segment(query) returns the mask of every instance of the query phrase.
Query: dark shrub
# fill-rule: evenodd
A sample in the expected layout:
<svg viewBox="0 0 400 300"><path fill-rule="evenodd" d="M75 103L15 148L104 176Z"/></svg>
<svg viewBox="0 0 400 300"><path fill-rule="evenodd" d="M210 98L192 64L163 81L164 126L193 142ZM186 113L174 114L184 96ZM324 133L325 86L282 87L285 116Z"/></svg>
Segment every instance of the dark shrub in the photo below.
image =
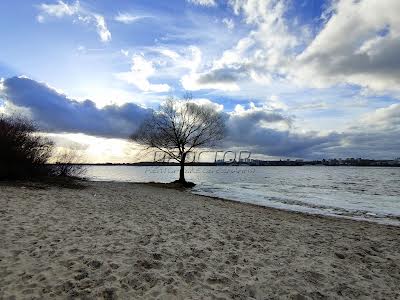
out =
<svg viewBox="0 0 400 300"><path fill-rule="evenodd" d="M71 150L64 150L64 151L55 156L56 163L52 167L53 175L61 177L83 177L87 169L81 164L79 164L80 160L79 155L75 152Z"/></svg>
<svg viewBox="0 0 400 300"><path fill-rule="evenodd" d="M31 122L26 119L17 117L9 117L0 115L0 180L17 179L27 178L44 175L50 175L51 169L46 164L51 155L54 146L52 142L38 134L38 128Z"/></svg>

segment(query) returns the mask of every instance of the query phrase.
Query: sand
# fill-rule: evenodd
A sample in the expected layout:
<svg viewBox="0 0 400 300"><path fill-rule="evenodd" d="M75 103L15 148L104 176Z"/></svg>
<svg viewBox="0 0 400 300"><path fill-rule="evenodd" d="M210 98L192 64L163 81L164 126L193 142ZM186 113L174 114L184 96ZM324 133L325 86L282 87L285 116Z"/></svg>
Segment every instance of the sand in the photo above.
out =
<svg viewBox="0 0 400 300"><path fill-rule="evenodd" d="M187 192L139 184L103 182L87 182L85 189L72 189L31 184L0 185L0 299L46 299L51 298L114 299L400 299L400 228L364 222L300 214L193 195Z"/></svg>

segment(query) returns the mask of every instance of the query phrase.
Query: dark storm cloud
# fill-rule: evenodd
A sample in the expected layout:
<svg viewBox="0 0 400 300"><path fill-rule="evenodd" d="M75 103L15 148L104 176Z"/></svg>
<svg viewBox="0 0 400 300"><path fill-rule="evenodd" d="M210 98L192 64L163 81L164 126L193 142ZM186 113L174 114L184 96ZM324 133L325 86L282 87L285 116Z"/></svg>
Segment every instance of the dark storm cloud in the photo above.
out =
<svg viewBox="0 0 400 300"><path fill-rule="evenodd" d="M228 144L238 146L238 145L250 147L255 152L276 156L291 156L306 157L315 156L322 149L337 146L340 139L338 134L332 134L328 136L322 137L313 132L306 134L299 134L291 132L290 129L292 123L292 119L278 112L260 111L252 111L254 112L231 116L228 121L229 135L227 142ZM278 123L285 124L288 130L279 130L272 128L268 128L268 125L273 125ZM262 122L265 126L260 126Z"/></svg>
<svg viewBox="0 0 400 300"><path fill-rule="evenodd" d="M87 100L80 102L70 99L45 85L27 78L13 77L4 81L4 98L9 101L14 105L23 108L28 108L34 120L41 126L42 130L50 132L63 132L84 133L97 136L110 137L129 137L150 111L132 103L128 103L121 106L109 105L102 108L97 108L92 100Z"/></svg>
<svg viewBox="0 0 400 300"><path fill-rule="evenodd" d="M89 100L81 102L70 99L45 85L30 79L14 77L4 80L4 95L6 99L16 106L29 109L33 118L41 127L44 131L60 133L65 132L76 132L97 136L127 138L151 111L134 104L130 103L119 106L114 105L106 106L100 109L96 107L94 102ZM253 110L241 115L227 115L228 134L224 144L232 146L241 145L255 149L259 152L271 155L306 155L316 147L323 147L332 142L329 138L321 138L313 135L301 136L286 131L282 131L261 127L259 123L281 123L290 128L292 122L291 118L274 111Z"/></svg>
<svg viewBox="0 0 400 300"><path fill-rule="evenodd" d="M296 133L291 130L278 130L262 126L256 121L258 118L250 114L245 116L230 118L228 122L229 126L229 135L226 141L226 146L239 146L247 148L246 150L267 155L285 157L295 157L311 159L357 157L376 159L393 159L400 156L400 130L397 118L387 119L387 123L384 128L374 128L364 124L355 129L340 133L336 132L332 132L323 136L317 132ZM271 125L286 120L283 116L279 117L275 115L271 115L265 122L268 120Z"/></svg>
<svg viewBox="0 0 400 300"><path fill-rule="evenodd" d="M343 132L332 132L325 134L310 131L301 133L292 129L293 119L276 110L249 109L240 113L230 115L228 121L229 134L225 141L227 146L236 146L247 147L247 150L268 155L286 157L295 157L313 159L340 157L344 158L351 157L357 157L381 159L392 159L400 156L400 104L395 104L379 109L367 115L356 125Z"/></svg>
<svg viewBox="0 0 400 300"><path fill-rule="evenodd" d="M280 111L263 109L255 107L230 114L224 113L227 122L228 134L224 141L224 147L242 147L250 151L267 155L285 157L320 158L340 157L389 158L400 157L400 104L395 104L376 111L356 127L350 128L345 132L322 135L317 132L296 133L292 128L293 119ZM130 103L119 106L113 105L97 108L94 102L89 100L82 102L72 100L45 85L30 79L14 77L7 79L3 82L4 88L0 97L20 108L28 109L36 122L41 126L44 131L58 133L67 132L84 133L90 135L114 138L125 138L129 136L152 110L143 108L135 104Z"/></svg>

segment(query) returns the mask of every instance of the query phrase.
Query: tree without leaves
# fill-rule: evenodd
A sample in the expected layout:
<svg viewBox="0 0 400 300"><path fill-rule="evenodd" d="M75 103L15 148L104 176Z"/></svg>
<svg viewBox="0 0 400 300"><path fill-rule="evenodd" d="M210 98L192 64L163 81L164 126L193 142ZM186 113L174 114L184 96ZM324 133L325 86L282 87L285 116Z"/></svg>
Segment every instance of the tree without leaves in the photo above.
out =
<svg viewBox="0 0 400 300"><path fill-rule="evenodd" d="M188 153L197 148L208 147L214 146L218 141L222 140L225 134L225 123L222 115L209 106L199 105L190 101L191 97L185 97L184 101L171 98L167 99L160 107L159 111L154 112L151 116L144 121L136 132L131 137L132 140L149 148L159 150L180 163L180 173L179 182L185 184L184 169L185 161Z"/></svg>

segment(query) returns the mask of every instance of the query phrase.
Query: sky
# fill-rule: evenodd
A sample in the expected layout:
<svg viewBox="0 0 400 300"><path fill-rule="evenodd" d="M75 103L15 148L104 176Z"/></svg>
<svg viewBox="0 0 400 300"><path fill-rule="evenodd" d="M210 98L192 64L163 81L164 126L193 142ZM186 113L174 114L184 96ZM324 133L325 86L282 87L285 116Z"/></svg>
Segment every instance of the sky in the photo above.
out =
<svg viewBox="0 0 400 300"><path fill-rule="evenodd" d="M197 104L211 106L227 116L228 135L219 149L249 151L270 159L293 158L310 159L359 157L391 160L400 156L400 55L400 1L396 0L295 0L137 0L133 1L55 0L32 1L1 0L0 5L0 112L6 114L21 114L33 119L48 137L55 141L58 149L72 149L79 152L86 162L134 162L140 157L140 148L126 139L166 97L181 97L189 92Z"/></svg>

